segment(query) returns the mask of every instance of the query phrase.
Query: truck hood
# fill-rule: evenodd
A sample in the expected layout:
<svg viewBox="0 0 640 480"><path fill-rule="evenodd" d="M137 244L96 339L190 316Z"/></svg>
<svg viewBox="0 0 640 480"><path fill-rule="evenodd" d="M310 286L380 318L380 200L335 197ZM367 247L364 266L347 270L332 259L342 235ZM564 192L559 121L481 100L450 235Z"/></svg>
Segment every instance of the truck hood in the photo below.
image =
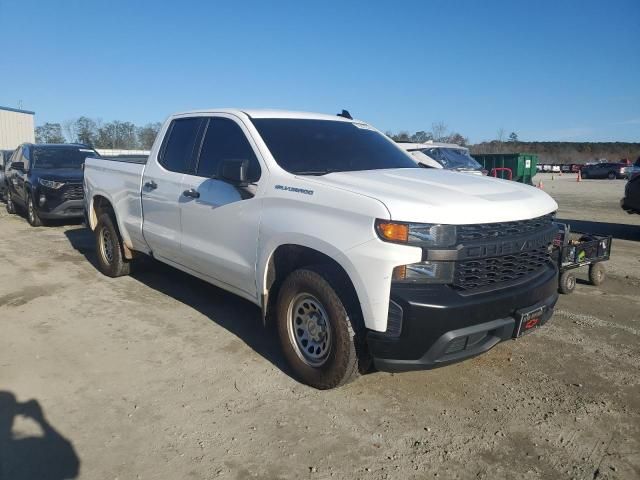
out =
<svg viewBox="0 0 640 480"><path fill-rule="evenodd" d="M313 179L322 184L346 190L380 200L387 208L392 220L425 223L464 224L487 223L530 219L556 211L559 205L547 194L538 188L511 181L434 169L408 168L401 169L375 170L333 173Z"/></svg>

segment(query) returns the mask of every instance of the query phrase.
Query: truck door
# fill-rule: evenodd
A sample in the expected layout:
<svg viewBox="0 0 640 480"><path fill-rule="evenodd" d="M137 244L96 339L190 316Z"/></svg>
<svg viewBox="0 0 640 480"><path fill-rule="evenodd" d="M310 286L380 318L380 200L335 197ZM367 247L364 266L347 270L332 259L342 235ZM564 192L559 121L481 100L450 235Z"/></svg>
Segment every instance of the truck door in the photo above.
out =
<svg viewBox="0 0 640 480"><path fill-rule="evenodd" d="M185 201L182 197L182 182L184 174L193 168L195 148L204 119L200 117L179 118L172 121L167 130L163 144L156 155L150 157L145 168L142 183L143 235L153 254L157 258L179 263L181 227L180 214L180 202Z"/></svg>
<svg viewBox="0 0 640 480"><path fill-rule="evenodd" d="M260 182L261 172L259 152L242 123L229 114L207 118L204 134L194 174L185 174L183 178L181 204L182 216L182 256L181 263L194 271L223 283L226 288L246 297L256 299L255 269L260 212L259 199L254 196L264 182ZM223 161L228 159L249 161L248 174L251 184L244 188L239 188L219 178L219 170Z"/></svg>

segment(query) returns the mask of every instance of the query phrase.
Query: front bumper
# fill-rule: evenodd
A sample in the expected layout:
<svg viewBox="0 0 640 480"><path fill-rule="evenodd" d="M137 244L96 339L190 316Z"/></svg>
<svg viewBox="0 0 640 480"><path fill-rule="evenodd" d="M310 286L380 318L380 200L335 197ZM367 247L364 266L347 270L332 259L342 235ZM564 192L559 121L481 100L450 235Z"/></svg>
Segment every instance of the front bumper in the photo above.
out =
<svg viewBox="0 0 640 480"><path fill-rule="evenodd" d="M539 325L545 324L551 317L558 295L557 268L550 263L537 277L519 285L483 293L465 294L445 285L418 286L414 285L393 285L390 300L402 309L395 324L402 323L395 334L370 331L367 337L369 349L377 369L392 372L435 368L473 357L487 351L500 342L514 337L516 333L518 311L544 305L545 313L540 317Z"/></svg>
<svg viewBox="0 0 640 480"><path fill-rule="evenodd" d="M41 218L48 219L80 218L84 217L84 200L68 200L46 209L47 205L45 202L45 208L38 208L38 214Z"/></svg>

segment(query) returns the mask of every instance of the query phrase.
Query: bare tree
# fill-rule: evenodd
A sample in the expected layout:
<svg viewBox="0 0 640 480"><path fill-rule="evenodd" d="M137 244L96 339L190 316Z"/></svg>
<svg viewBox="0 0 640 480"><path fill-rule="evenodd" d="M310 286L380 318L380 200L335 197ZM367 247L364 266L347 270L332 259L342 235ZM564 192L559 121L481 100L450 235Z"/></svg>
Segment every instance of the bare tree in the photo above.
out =
<svg viewBox="0 0 640 480"><path fill-rule="evenodd" d="M505 136L505 129L501 127L501 128L498 129L496 139L498 142L503 143Z"/></svg>
<svg viewBox="0 0 640 480"><path fill-rule="evenodd" d="M435 141L442 141L446 139L446 135L448 130L448 128L444 122L439 121L432 124L432 136Z"/></svg>

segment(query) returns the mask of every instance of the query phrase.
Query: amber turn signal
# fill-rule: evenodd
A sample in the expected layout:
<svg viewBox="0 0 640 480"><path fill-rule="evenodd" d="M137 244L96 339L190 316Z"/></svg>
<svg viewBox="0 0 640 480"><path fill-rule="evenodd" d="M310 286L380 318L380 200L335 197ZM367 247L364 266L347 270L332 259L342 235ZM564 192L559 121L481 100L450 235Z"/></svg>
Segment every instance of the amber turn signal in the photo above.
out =
<svg viewBox="0 0 640 480"><path fill-rule="evenodd" d="M385 239L390 241L403 242L407 242L409 234L409 226L405 224L386 222L378 222L377 226L379 234Z"/></svg>

